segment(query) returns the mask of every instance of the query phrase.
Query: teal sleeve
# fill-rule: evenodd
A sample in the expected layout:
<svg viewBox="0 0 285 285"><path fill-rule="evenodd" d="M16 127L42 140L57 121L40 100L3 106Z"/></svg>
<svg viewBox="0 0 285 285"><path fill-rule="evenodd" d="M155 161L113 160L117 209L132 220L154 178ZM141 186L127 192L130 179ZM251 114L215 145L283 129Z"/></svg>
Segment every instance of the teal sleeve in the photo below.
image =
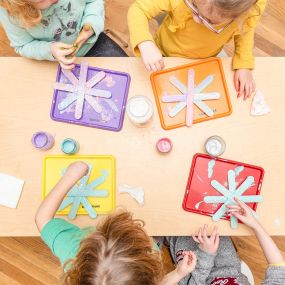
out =
<svg viewBox="0 0 285 285"><path fill-rule="evenodd" d="M95 36L88 39L87 43L92 42L90 43L94 43L97 39L100 33L104 31L105 12L104 9L104 0L86 0L86 5L84 13L81 24L81 30L85 23L86 24L90 24L95 32Z"/></svg>
<svg viewBox="0 0 285 285"><path fill-rule="evenodd" d="M59 258L62 265L68 260L74 258L77 254L80 244L81 240L85 238L88 233L90 233L90 229L81 229L75 225L68 222L62 219L58 218L54 218L47 223L44 227L41 232L41 237L43 240L51 250L54 255Z"/></svg>
<svg viewBox="0 0 285 285"><path fill-rule="evenodd" d="M15 50L15 52L22 56L29 58L40 60L54 60L54 59L51 53L51 42L48 42L36 40L31 36L27 30L23 28L12 22L7 12L2 8L0 8L0 21L3 26L6 33L10 41L11 45Z"/></svg>

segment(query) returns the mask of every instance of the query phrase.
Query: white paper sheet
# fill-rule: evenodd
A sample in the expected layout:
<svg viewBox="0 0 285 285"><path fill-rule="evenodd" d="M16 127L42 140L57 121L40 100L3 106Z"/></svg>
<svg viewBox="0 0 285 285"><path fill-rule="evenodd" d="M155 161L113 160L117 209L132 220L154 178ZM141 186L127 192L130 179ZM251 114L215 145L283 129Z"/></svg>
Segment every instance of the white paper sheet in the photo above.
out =
<svg viewBox="0 0 285 285"><path fill-rule="evenodd" d="M0 205L5 206L11 208L16 208L24 185L24 181L20 179L14 177L3 173L0 173Z"/></svg>

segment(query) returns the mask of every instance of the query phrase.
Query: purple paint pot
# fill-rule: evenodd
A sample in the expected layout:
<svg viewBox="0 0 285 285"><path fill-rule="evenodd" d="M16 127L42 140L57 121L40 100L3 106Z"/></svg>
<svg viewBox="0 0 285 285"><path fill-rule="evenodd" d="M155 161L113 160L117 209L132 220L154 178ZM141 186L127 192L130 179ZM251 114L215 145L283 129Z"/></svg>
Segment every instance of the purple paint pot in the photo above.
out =
<svg viewBox="0 0 285 285"><path fill-rule="evenodd" d="M40 131L40 132L35 133L32 138L32 144L33 144L35 148L42 150L48 150L52 148L54 144L54 137L51 135L49 133Z"/></svg>

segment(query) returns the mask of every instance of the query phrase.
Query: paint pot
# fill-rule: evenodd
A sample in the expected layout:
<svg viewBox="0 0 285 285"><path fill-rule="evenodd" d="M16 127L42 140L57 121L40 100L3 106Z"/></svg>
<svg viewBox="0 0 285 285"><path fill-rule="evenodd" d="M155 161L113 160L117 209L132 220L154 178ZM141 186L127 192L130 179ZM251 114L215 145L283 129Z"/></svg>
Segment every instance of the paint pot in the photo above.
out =
<svg viewBox="0 0 285 285"><path fill-rule="evenodd" d="M170 139L168 138L162 138L157 141L156 146L157 150L161 153L168 153L172 150L173 146L173 145Z"/></svg>
<svg viewBox="0 0 285 285"><path fill-rule="evenodd" d="M50 134L46 132L41 131L34 134L33 133L32 140L32 144L33 144L35 148L42 150L48 150L52 148L54 144L54 137Z"/></svg>
<svg viewBox="0 0 285 285"><path fill-rule="evenodd" d="M221 137L217 136L210 136L205 143L205 149L206 151L210 156L217 157L223 154L226 148L226 146L225 142Z"/></svg>
<svg viewBox="0 0 285 285"><path fill-rule="evenodd" d="M69 155L77 153L79 149L79 145L74 139L70 138L66 138L62 143L61 145L61 149L64 153Z"/></svg>
<svg viewBox="0 0 285 285"><path fill-rule="evenodd" d="M139 95L140 96L135 96L130 99L127 104L126 111L129 118L133 124L139 127L145 127L151 119L153 115L153 105L151 101L145 96Z"/></svg>

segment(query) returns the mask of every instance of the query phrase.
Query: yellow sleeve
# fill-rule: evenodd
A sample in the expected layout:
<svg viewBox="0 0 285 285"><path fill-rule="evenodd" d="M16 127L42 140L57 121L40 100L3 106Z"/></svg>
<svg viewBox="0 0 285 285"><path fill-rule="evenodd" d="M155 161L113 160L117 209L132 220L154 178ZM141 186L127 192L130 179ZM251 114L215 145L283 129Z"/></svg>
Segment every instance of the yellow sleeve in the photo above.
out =
<svg viewBox="0 0 285 285"><path fill-rule="evenodd" d="M173 10L173 6L177 5L178 0L136 0L130 7L128 13L128 24L130 35L130 40L133 51L136 56L140 55L139 51L137 47L139 43L149 40L154 42L154 40L149 30L149 26L148 21L163 12L168 12Z"/></svg>
<svg viewBox="0 0 285 285"><path fill-rule="evenodd" d="M243 68L252 69L254 68L254 58L253 54L254 40L254 36L255 28L260 20L260 18L263 13L266 6L267 0L258 0L257 2L248 15L243 24L240 34L234 36L235 49L235 53L233 59L233 69L239 69Z"/></svg>
<svg viewBox="0 0 285 285"><path fill-rule="evenodd" d="M233 70L245 68L248 69L253 69L254 67L254 58L253 54L254 38L254 29L251 30L241 35L236 35L234 38L235 47L235 51L233 59Z"/></svg>

